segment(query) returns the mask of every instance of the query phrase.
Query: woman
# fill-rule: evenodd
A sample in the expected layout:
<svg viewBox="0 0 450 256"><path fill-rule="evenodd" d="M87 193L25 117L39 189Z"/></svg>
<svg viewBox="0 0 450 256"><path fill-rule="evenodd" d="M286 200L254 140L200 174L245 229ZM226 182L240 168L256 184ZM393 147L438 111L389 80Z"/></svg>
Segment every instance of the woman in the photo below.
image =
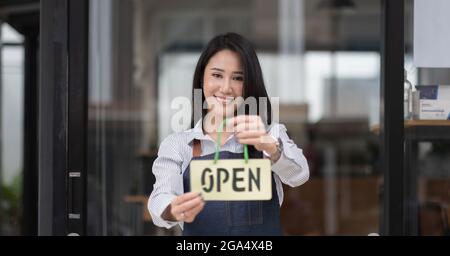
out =
<svg viewBox="0 0 450 256"><path fill-rule="evenodd" d="M271 122L271 105L264 84L261 69L255 51L249 42L235 32L215 37L211 40L200 57L194 74L193 89L202 90L202 102L206 102L207 107L203 109L202 117L196 124L192 123L193 128L184 132L170 134L160 145L158 156L153 165L153 170L156 180L148 205L153 221L157 226L169 228L179 224L183 231L183 235L281 235L279 211L283 198L282 182L293 187L300 186L309 179L309 171L307 162L300 149L289 138L284 125ZM204 201L199 193L189 192L189 164L192 159L212 159L216 148L216 142L220 147L220 159L243 158L243 144L248 145L250 158L269 158L272 163L272 173L273 195L271 200L263 201ZM237 99L246 99L250 97L266 99L268 104L265 110L258 103L258 114L252 115L246 110L244 115L235 116L241 103ZM219 136L218 131L222 119L227 119L227 130Z"/></svg>

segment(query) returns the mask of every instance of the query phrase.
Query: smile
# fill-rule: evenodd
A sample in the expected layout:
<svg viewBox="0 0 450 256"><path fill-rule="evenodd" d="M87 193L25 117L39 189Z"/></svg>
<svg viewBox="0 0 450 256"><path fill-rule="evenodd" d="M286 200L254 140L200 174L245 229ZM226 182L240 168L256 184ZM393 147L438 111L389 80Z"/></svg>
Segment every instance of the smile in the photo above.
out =
<svg viewBox="0 0 450 256"><path fill-rule="evenodd" d="M221 103L226 104L230 104L234 99L234 97L228 96L215 96L216 100Z"/></svg>

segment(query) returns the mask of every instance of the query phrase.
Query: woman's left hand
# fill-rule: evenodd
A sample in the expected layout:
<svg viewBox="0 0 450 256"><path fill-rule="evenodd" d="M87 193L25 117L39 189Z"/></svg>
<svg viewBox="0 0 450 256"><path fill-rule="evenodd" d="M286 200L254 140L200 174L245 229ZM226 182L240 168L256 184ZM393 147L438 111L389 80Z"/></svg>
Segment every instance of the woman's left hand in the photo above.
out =
<svg viewBox="0 0 450 256"><path fill-rule="evenodd" d="M271 155L277 151L276 141L274 138L267 134L266 128L260 116L248 115L243 115L235 117L228 120L227 124L227 128L232 130L228 131L234 132L239 143L243 144L252 145L259 151L264 151Z"/></svg>

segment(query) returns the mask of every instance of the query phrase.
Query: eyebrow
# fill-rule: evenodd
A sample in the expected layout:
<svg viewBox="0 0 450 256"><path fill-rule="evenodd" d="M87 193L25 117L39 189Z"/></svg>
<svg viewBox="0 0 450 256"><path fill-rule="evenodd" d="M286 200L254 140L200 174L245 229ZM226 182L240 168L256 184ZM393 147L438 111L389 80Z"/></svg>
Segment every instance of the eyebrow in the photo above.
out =
<svg viewBox="0 0 450 256"><path fill-rule="evenodd" d="M225 72L223 69L217 68L211 68L211 70L217 70L215 71ZM243 75L243 72L241 71L234 71L233 74L239 74Z"/></svg>

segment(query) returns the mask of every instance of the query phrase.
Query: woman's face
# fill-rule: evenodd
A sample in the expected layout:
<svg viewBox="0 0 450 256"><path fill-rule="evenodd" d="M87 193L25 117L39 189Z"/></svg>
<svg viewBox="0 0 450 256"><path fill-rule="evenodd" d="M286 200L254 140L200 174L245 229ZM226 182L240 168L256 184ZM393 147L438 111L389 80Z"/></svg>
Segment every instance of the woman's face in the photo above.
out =
<svg viewBox="0 0 450 256"><path fill-rule="evenodd" d="M239 54L230 50L221 50L211 57L206 67L205 68L203 82L204 95L208 105L208 114L211 114L215 116L232 116L238 105L237 97L243 97L244 75L241 60Z"/></svg>

